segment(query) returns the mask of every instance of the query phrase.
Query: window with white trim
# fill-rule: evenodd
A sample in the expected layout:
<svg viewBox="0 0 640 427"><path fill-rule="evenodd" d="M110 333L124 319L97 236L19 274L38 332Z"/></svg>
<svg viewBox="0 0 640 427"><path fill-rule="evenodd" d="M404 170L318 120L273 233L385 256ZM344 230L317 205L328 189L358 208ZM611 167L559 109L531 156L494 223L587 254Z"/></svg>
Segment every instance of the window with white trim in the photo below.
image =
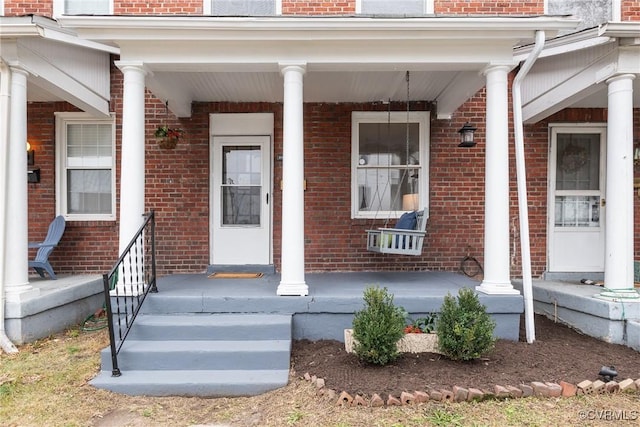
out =
<svg viewBox="0 0 640 427"><path fill-rule="evenodd" d="M410 16L415 15L434 14L434 0L396 0L392 1L386 0L356 0L356 13L366 15L405 15Z"/></svg>
<svg viewBox="0 0 640 427"><path fill-rule="evenodd" d="M113 15L113 0L53 0L53 11L54 17L65 15L80 15L84 14L91 15Z"/></svg>
<svg viewBox="0 0 640 427"><path fill-rule="evenodd" d="M352 112L352 218L394 218L409 210L426 210L428 206L429 112L403 112Z"/></svg>
<svg viewBox="0 0 640 427"><path fill-rule="evenodd" d="M115 220L115 122L113 118L97 119L84 113L56 113L56 145L57 149L56 162L56 191L57 211L69 220Z"/></svg>
<svg viewBox="0 0 640 427"><path fill-rule="evenodd" d="M265 16L280 15L282 12L282 0L204 0L203 7L203 14L214 16Z"/></svg>

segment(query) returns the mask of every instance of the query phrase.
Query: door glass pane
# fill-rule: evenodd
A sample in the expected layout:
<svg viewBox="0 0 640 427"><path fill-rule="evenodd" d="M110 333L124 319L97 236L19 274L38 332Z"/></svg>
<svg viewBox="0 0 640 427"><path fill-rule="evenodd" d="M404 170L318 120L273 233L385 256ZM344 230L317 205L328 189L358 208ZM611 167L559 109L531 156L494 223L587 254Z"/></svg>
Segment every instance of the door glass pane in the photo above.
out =
<svg viewBox="0 0 640 427"><path fill-rule="evenodd" d="M260 146L225 146L221 149L223 153L222 162L222 186L221 193L222 225L244 225L259 226L261 210L261 184L262 180L261 161L261 151Z"/></svg>
<svg viewBox="0 0 640 427"><path fill-rule="evenodd" d="M599 177L600 153L600 134L557 134L557 143L556 190L597 190L600 188Z"/></svg>
<svg viewBox="0 0 640 427"><path fill-rule="evenodd" d="M600 196L556 196L555 201L555 227L597 227L600 223Z"/></svg>

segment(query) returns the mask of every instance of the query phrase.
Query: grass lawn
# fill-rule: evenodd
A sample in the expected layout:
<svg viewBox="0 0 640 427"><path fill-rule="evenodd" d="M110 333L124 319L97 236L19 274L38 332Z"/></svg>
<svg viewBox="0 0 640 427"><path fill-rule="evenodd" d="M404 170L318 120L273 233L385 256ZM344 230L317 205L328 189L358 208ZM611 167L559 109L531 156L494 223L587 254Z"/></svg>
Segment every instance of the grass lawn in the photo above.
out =
<svg viewBox="0 0 640 427"><path fill-rule="evenodd" d="M545 399L532 398L471 403L428 403L403 407L370 408L366 407L344 408L317 395L312 384L299 378L303 373L297 373L286 387L260 396L239 398L141 397L125 396L94 388L87 382L99 371L99 352L109 344L106 330L87 332L78 328L19 348L18 354L0 354L0 425L7 426L187 426L191 425L340 427L371 426L537 426L640 425L640 393Z"/></svg>

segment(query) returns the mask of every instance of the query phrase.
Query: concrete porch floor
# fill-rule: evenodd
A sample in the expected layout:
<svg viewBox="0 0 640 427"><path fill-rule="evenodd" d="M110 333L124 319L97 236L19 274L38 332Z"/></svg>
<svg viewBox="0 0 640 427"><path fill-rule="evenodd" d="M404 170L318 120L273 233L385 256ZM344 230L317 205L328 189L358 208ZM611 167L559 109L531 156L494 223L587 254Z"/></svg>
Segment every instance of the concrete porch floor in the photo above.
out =
<svg viewBox="0 0 640 427"><path fill-rule="evenodd" d="M305 276L310 295L304 297L276 296L276 289L281 277L277 274L267 274L259 279L209 279L206 274L178 274L158 278L159 293L151 295L142 310L148 312L241 312L292 313L294 317L293 335L295 339L343 339L343 329L351 327L353 313L361 308L363 291L368 286L386 287L394 296L394 302L403 307L414 317L438 311L446 293L456 295L461 287L475 288L478 282L463 275L449 272L361 272L357 273L310 273ZM31 278L31 284L37 291L19 301L7 301L5 327L8 336L16 344L31 342L79 324L103 305L102 278L98 275L79 275L75 276L60 276L56 281ZM535 280L533 284L534 304L535 311L569 325L582 332L608 342L623 344L640 351L640 304L610 302L594 298L603 288L597 286L580 284L579 281L551 281ZM500 296L479 294L481 301L497 322L496 337L518 340L520 318L524 305L522 295L506 295ZM514 280L514 287L521 289L521 281Z"/></svg>
<svg viewBox="0 0 640 427"><path fill-rule="evenodd" d="M640 351L640 302L617 302L596 298L603 290L603 286L581 284L578 280L533 280L534 311L551 319L570 326L585 334L610 343L625 345ZM522 290L522 282L514 279L513 283L516 289Z"/></svg>

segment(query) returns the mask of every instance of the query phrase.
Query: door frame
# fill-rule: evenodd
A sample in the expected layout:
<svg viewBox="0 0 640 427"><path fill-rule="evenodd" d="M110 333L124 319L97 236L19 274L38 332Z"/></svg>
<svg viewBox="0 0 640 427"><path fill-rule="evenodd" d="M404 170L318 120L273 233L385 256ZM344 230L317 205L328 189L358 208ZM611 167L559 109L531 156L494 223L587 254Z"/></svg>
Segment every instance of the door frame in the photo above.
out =
<svg viewBox="0 0 640 427"><path fill-rule="evenodd" d="M273 222L274 208L273 197L274 167L273 163L274 155L274 113L211 113L209 121L209 215L208 221L209 229L209 264L213 266L214 258L213 243L214 239L213 210L218 208L213 197L214 175L214 137L229 136L264 136L269 137L269 143L264 155L270 156L270 170L265 172L267 179L266 186L271 198L268 207L269 221L268 225L269 229L269 263L273 265Z"/></svg>
<svg viewBox="0 0 640 427"><path fill-rule="evenodd" d="M600 211L600 223L603 260L601 268L596 268L593 266L582 269L577 268L571 271L564 269L560 269L552 270L551 267L553 254L555 253L553 246L554 239L555 215L555 198L556 194L555 185L556 170L557 164L556 147L557 140L555 135L559 133L598 133L601 135L600 140L600 158L599 177L601 201L606 201L606 165L607 123L550 123L548 137L548 186L547 191L548 195L547 208L547 272L554 273L587 272L604 272L604 250L606 227L605 229L606 207L601 204Z"/></svg>

